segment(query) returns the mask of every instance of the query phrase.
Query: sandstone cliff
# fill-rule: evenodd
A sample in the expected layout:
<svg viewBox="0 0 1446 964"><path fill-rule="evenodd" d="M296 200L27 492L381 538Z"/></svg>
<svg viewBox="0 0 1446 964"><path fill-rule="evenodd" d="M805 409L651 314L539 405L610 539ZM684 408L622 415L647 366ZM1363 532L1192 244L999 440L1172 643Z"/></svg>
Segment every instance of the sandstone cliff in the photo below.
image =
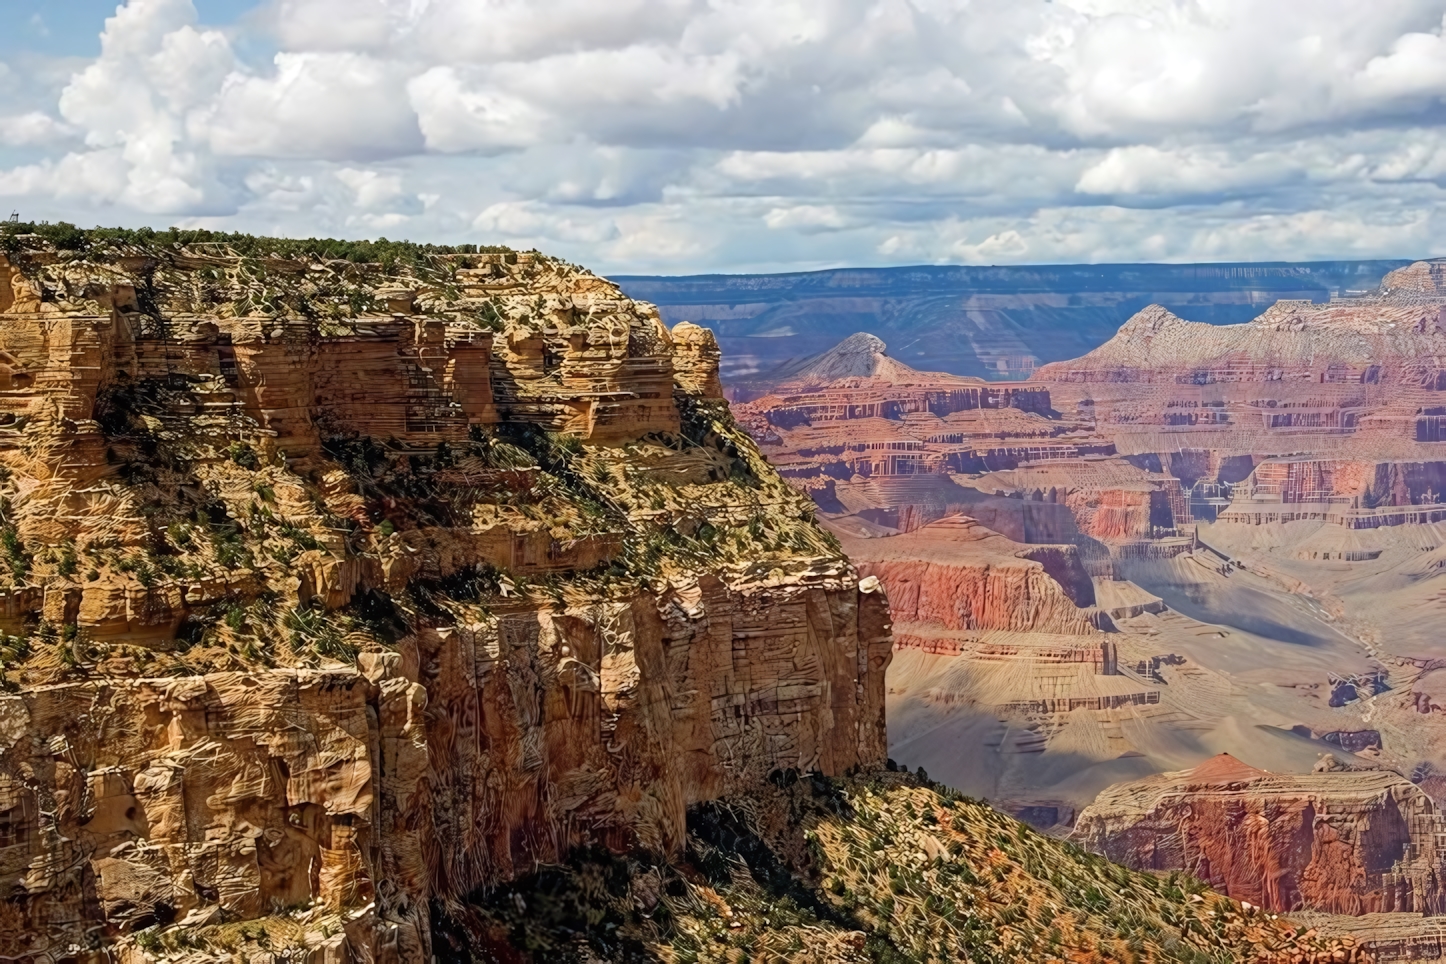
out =
<svg viewBox="0 0 1446 964"><path fill-rule="evenodd" d="M1020 546L965 516L951 516L906 534L876 539L845 538L844 544L861 574L876 576L889 590L893 615L901 627L907 623L934 624L950 631L988 629L1085 635L1108 625L1108 618L1093 608L1095 590L1074 546Z"/></svg>
<svg viewBox="0 0 1446 964"><path fill-rule="evenodd" d="M882 591L860 582L805 501L778 478L721 402L712 334L689 324L667 331L652 310L587 272L537 254L194 235L162 239L101 231L74 241L5 234L0 267L0 622L5 696L0 699L0 955L137 959L206 942L244 957L304 946L311 960L430 961L439 913L466 930L471 896L581 847L668 854L682 847L688 806L747 790L780 768L835 774L884 762L883 671L889 659L889 615Z"/></svg>
<svg viewBox="0 0 1446 964"><path fill-rule="evenodd" d="M1080 814L1074 835L1085 846L1127 866L1155 871L1188 870L1232 897L1278 911L1306 909L1353 915L1386 911L1440 914L1446 906L1442 884L1446 857L1439 844L1446 822L1429 796L1398 775L1385 770L1330 770L1304 775L1276 775L1252 768L1223 754L1191 770L1164 774L1110 787Z"/></svg>
<svg viewBox="0 0 1446 964"><path fill-rule="evenodd" d="M1314 453L1410 460L1434 455L1429 444L1441 438L1441 392L1446 389L1446 290L1434 285L1443 268L1439 262L1422 262L1392 274L1371 296L1317 303L1283 299L1246 324L1216 325L1187 321L1156 304L1136 313L1109 341L1077 359L1043 366L1034 377L1050 389L1056 408L1085 415L1125 453L1180 453L1193 449L1212 458Z"/></svg>

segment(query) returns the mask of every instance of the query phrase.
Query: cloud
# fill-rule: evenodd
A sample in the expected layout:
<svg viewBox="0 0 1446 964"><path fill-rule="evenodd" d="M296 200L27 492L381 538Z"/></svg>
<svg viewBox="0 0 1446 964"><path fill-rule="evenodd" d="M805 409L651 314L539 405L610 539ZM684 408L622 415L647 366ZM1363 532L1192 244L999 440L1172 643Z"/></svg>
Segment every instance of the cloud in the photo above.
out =
<svg viewBox="0 0 1446 964"><path fill-rule="evenodd" d="M524 247L546 246L548 242L565 242L595 244L615 239L620 234L617 226L610 218L585 212L575 216L562 215L551 211L546 206L528 202L501 202L490 206L479 214L473 223L474 227L489 234L506 238L509 243Z"/></svg>
<svg viewBox="0 0 1446 964"><path fill-rule="evenodd" d="M193 124L217 155L237 156L321 158L331 160L362 159L413 154L422 149L422 136L405 90L406 72L404 66L360 53L342 52L276 53L271 74L260 76L233 72L227 76L209 111Z"/></svg>
<svg viewBox="0 0 1446 964"><path fill-rule="evenodd" d="M1134 145L1129 147L1112 149L1082 174L1074 189L1081 194L1096 195L1169 197L1177 199L1226 195L1245 189L1259 190L1279 184L1296 174L1298 169L1286 158L1267 153L1239 159L1219 149L1163 149L1148 145Z"/></svg>
<svg viewBox="0 0 1446 964"><path fill-rule="evenodd" d="M776 230L794 229L807 233L841 229L847 225L847 219L834 205L791 205L793 206L771 208L764 216L764 221L769 228Z"/></svg>
<svg viewBox="0 0 1446 964"><path fill-rule="evenodd" d="M488 153L522 148L543 142L554 120L550 114L523 98L505 90L488 89L476 70L467 67L441 66L428 71L409 81L408 92L426 143L433 150L452 153L471 152Z"/></svg>
<svg viewBox="0 0 1446 964"><path fill-rule="evenodd" d="M406 233L421 238L534 244L601 268L632 271L729 269L874 262L1270 258L1427 252L1446 223L1446 0L1054 0L613 0L257 0L260 9L230 25L204 23L190 0L126 0L100 25L101 54L81 64L11 60L0 96L0 196L81 220L153 219L308 234Z"/></svg>
<svg viewBox="0 0 1446 964"><path fill-rule="evenodd" d="M196 14L190 0L131 0L106 21L101 37L102 55L73 76L59 97L59 113L82 133L87 150L1 174L10 194L87 198L98 204L117 204L147 213L189 213L225 208L227 191L215 177L210 159L186 142L184 111L207 99L235 63L228 44L220 32L196 30Z"/></svg>
<svg viewBox="0 0 1446 964"><path fill-rule="evenodd" d="M1433 32L1404 34L1393 42L1387 54L1372 57L1354 78L1356 90L1362 100L1374 103L1404 102L1408 103L1441 98L1446 92L1446 41L1441 34L1446 23L1443 19L1442 26Z"/></svg>
<svg viewBox="0 0 1446 964"><path fill-rule="evenodd" d="M378 171L343 168L336 172L336 178L354 192L356 203L361 208L370 210L382 207L402 197L403 191L400 175L386 174Z"/></svg>
<svg viewBox="0 0 1446 964"><path fill-rule="evenodd" d="M13 147L51 144L71 138L75 133L72 128L60 121L40 111L30 111L23 114L8 116L0 116L0 144Z"/></svg>

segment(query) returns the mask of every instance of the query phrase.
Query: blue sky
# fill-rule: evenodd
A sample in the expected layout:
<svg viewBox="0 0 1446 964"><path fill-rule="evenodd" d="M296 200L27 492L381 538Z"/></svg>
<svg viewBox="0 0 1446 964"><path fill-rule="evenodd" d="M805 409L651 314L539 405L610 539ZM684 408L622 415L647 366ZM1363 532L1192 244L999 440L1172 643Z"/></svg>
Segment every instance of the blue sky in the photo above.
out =
<svg viewBox="0 0 1446 964"><path fill-rule="evenodd" d="M0 57L8 58L20 55L93 58L100 54L100 36L105 19L116 12L118 0L5 0L7 30L0 34ZM223 25L233 23L259 6L253 0L200 0L193 4L200 23Z"/></svg>
<svg viewBox="0 0 1446 964"><path fill-rule="evenodd" d="M1244 260L1446 255L1445 0L784 0L126 0L8 0L0 50L0 205L29 218L110 224L195 225L290 234L508 243L545 250L608 272L783 270L853 264Z"/></svg>

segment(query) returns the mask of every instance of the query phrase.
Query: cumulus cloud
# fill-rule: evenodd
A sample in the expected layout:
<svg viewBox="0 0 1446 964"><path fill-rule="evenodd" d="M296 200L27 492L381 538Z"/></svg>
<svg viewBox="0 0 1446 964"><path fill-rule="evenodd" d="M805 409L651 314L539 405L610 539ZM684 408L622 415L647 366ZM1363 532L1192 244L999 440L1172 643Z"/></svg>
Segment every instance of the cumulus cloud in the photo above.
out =
<svg viewBox="0 0 1446 964"><path fill-rule="evenodd" d="M207 99L235 63L228 42L218 31L197 31L195 11L189 0L131 0L104 23L101 56L73 76L59 97L60 115L82 133L87 149L0 175L7 193L85 198L100 204L116 203L147 213L200 212L225 204L226 191L215 178L210 159L186 142L185 112Z"/></svg>
<svg viewBox="0 0 1446 964"><path fill-rule="evenodd" d="M1299 168L1288 158L1268 153L1236 157L1221 149L1163 149L1148 145L1133 145L1128 147L1111 149L1103 158L1086 169L1075 186L1076 191L1084 194L1122 196L1148 196L1178 198L1219 196L1242 190L1262 190L1279 184L1298 174Z"/></svg>
<svg viewBox="0 0 1446 964"><path fill-rule="evenodd" d="M533 202L500 202L490 206L479 214L474 222L474 227L493 236L499 236L518 246L525 247L546 246L548 242L568 242L594 244L612 240L620 234L611 218L592 212L586 212L573 216L560 214Z"/></svg>
<svg viewBox="0 0 1446 964"><path fill-rule="evenodd" d="M24 113L10 116L0 116L0 143L14 147L22 146L45 145L68 139L74 135L74 130L66 124L47 114L39 111L29 111Z"/></svg>
<svg viewBox="0 0 1446 964"><path fill-rule="evenodd" d="M776 230L785 229L795 229L805 232L835 230L845 227L847 223L846 217L834 205L793 205L771 208L763 218L768 227Z"/></svg>
<svg viewBox="0 0 1446 964"><path fill-rule="evenodd" d="M422 148L421 133L405 92L406 70L402 65L354 52L276 53L271 74L258 76L235 72L227 76L207 113L194 118L193 129L202 135L217 155L320 158L339 160L413 154Z"/></svg>
<svg viewBox="0 0 1446 964"><path fill-rule="evenodd" d="M153 216L292 233L379 233L537 245L610 270L692 270L880 262L1233 258L1428 253L1446 225L1446 0L1054 0L613 0L264 0L235 24L204 24L191 0L126 0L100 25L101 54L73 69L47 103L41 87L0 91L0 194L85 220Z"/></svg>

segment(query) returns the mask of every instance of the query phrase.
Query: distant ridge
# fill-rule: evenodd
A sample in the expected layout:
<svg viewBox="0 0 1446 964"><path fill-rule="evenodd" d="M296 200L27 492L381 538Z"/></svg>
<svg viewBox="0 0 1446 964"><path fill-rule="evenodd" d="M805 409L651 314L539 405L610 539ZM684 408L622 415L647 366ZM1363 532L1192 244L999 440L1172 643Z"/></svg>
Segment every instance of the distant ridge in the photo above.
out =
<svg viewBox="0 0 1446 964"><path fill-rule="evenodd" d="M857 332L827 351L785 364L758 377L757 381L762 384L816 387L844 381L876 381L894 384L943 381L966 381L961 377L944 373L919 371L887 355L885 341L867 332Z"/></svg>
<svg viewBox="0 0 1446 964"><path fill-rule="evenodd" d="M824 353L852 332L869 331L889 343L892 358L918 368L997 380L1024 380L1043 364L1081 357L1111 338L1127 319L1150 304L1159 304L1188 321L1212 324L1244 323L1281 299L1319 301L1374 290L1388 272L1411 264L1402 260L1295 263L1141 264L1006 266L915 266L884 268L848 268L773 274L666 276L618 276L613 279L629 296L656 304L665 322L693 321L714 331L723 350L722 377L726 386L739 386L792 361Z"/></svg>

